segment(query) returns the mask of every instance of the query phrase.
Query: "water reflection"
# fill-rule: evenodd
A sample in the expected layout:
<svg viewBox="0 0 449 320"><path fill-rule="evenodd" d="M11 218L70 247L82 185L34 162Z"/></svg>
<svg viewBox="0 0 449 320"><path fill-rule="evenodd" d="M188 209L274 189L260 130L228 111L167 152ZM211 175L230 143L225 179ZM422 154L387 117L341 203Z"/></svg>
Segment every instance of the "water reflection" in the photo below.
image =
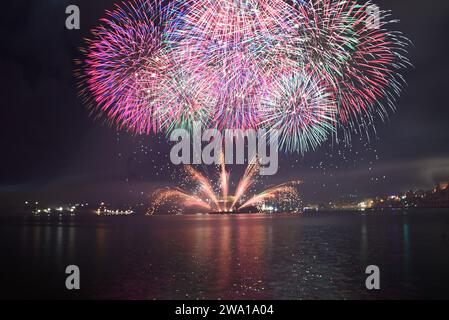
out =
<svg viewBox="0 0 449 320"><path fill-rule="evenodd" d="M404 263L404 277L408 279L409 278L411 261L410 234L408 221L406 216L404 216L403 221L403 241Z"/></svg>
<svg viewBox="0 0 449 320"><path fill-rule="evenodd" d="M368 264L367 258L368 259L367 255L368 251L368 229L367 225L366 218L365 216L362 216L361 231L361 238L360 242L361 246L361 260L365 265L369 265Z"/></svg>
<svg viewBox="0 0 449 320"><path fill-rule="evenodd" d="M351 298L447 297L446 285L449 281L446 272L449 262L444 234L447 234L447 218L440 214L410 214L406 215L385 213L362 216L358 214L333 215L321 214L310 216L205 216L118 218L87 221L38 221L21 225L1 226L0 249L4 253L3 274L21 274L20 282L10 280L6 277L3 282L10 292L22 295L24 288L40 297L59 296L67 264L78 264L83 271L83 289L80 295L87 298L148 299L269 299ZM364 289L365 269L370 263L381 266L383 290L374 296Z"/></svg>

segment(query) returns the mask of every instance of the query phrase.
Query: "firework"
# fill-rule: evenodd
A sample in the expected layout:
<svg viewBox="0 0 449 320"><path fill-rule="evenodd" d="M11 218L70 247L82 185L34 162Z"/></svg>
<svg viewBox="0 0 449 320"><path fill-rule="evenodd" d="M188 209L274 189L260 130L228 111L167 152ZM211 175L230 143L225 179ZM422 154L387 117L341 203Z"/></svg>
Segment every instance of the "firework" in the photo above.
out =
<svg viewBox="0 0 449 320"><path fill-rule="evenodd" d="M224 152L221 152L220 157L220 163L221 171L220 173L221 187L223 199L227 199L228 198L229 188L229 181L230 175L228 171L226 169ZM225 212L228 211L227 205L225 202L223 208Z"/></svg>
<svg viewBox="0 0 449 320"><path fill-rule="evenodd" d="M275 200L279 202L283 199L299 199L299 193L295 186L300 182L294 181L285 183L276 187L270 188L257 195L253 196L245 202L251 188L257 182L256 173L258 169L258 163L248 165L235 190L234 195L229 195L229 183L230 173L227 171L224 160L224 156L222 156L222 161L218 170L219 185L221 190L216 192L213 181L209 179L199 171L191 166L185 166L186 178L192 185L192 193L178 188L157 190L151 197L151 206L147 213L151 215L156 214L165 205L171 205L175 212L181 212L187 208L192 208L223 213L229 213L244 209L253 206L259 206L269 200ZM219 197L221 192L222 198Z"/></svg>
<svg viewBox="0 0 449 320"><path fill-rule="evenodd" d="M342 125L351 125L351 121L356 122L363 116L372 117L374 112L382 117L386 116L387 110L383 103L385 100L388 107L394 108L393 102L400 93L404 81L399 72L410 64L409 60L405 57L405 49L409 41L398 32L388 31L387 27L398 21L389 19L390 11L379 11L377 16L372 15L373 4L369 1L361 5L355 0L336 1L332 0L312 0L306 5L301 1L295 0L296 6L303 17L304 27L306 31L306 38L302 32L297 34L297 42L302 44L306 53L303 57L306 59L305 65L310 70L316 71L327 79L332 86L339 105L338 119Z"/></svg>
<svg viewBox="0 0 449 320"><path fill-rule="evenodd" d="M257 195L254 196L248 200L239 207L239 210L246 208L250 206L258 205L270 199L274 199L280 195L288 196L293 197L297 196L298 192L296 188L286 183L266 190Z"/></svg>
<svg viewBox="0 0 449 320"><path fill-rule="evenodd" d="M238 202L245 194L253 184L254 183L254 179L253 178L255 174L259 169L259 163L257 162L253 162L248 165L243 176L240 180L237 186L234 198L234 200L231 206L231 210L233 210Z"/></svg>
<svg viewBox="0 0 449 320"><path fill-rule="evenodd" d="M264 40L256 33L262 29L256 27L255 1L229 1L220 0L216 1L177 1L173 5L173 17L170 22L166 35L170 50L177 58L183 68L187 68L192 73L199 74L213 86L202 91L204 95L216 97L217 101L214 107L214 122L218 128L246 128L254 126L254 116L260 93L264 84L258 61L254 55L257 48L264 45L259 42Z"/></svg>
<svg viewBox="0 0 449 320"><path fill-rule="evenodd" d="M218 210L222 210L221 209L218 202L218 198L215 193L214 189L210 182L202 173L197 170L192 166L188 165L190 166L186 166L186 171L191 179L192 179L197 182L200 187L200 192L204 194L205 196L209 198L209 199Z"/></svg>
<svg viewBox="0 0 449 320"><path fill-rule="evenodd" d="M224 129L279 129L282 149L288 152L304 152L316 148L339 131L367 131L372 128L374 117L385 118L401 91L404 82L400 72L411 64L405 55L408 41L401 33L388 30L396 20L391 20L389 11L379 11L379 17L371 16L371 2L360 4L355 0L232 0L174 0L170 1L132 0L119 6L102 20L102 26L93 30L94 38L89 40L80 74L83 94L90 93L93 110L106 116L120 127L138 134L168 133L177 128L191 129L194 121L211 128Z"/></svg>
<svg viewBox="0 0 449 320"><path fill-rule="evenodd" d="M298 151L305 152L310 148L315 148L328 138L328 136L336 130L336 124L337 104L328 84L319 76L314 74L301 72L296 74L282 75L270 82L270 87L268 87L268 93L263 99L261 110L261 125L269 130L275 129L279 131L280 141L280 147L292 152Z"/></svg>
<svg viewBox="0 0 449 320"><path fill-rule="evenodd" d="M113 11L107 11L107 17L102 20L102 25L93 30L94 38L89 40L83 67L81 71L81 78L92 96L92 101L96 108L95 110L107 115L109 119L121 128L125 128L138 133L150 133L158 127L153 118L154 105L148 102L148 97L158 96L157 89L160 85L159 76L168 67L162 53L161 38L161 30L157 22L159 15L157 2L152 3L145 1L124 2Z"/></svg>
<svg viewBox="0 0 449 320"><path fill-rule="evenodd" d="M179 189L164 189L156 191L153 200L153 206L149 209L148 214L151 215L155 214L157 209L164 205L168 203L172 203L175 201L179 201L183 207L187 208L192 207L205 209L210 211L211 207L207 202L196 196L185 192ZM178 209L183 209L181 208L175 208Z"/></svg>
<svg viewBox="0 0 449 320"><path fill-rule="evenodd" d="M216 103L215 97L210 95L206 95L205 92L210 92L212 83L207 78L203 77L199 74L188 72L180 66L171 69L168 73L169 77L163 79L161 89L157 91L159 96L154 100L153 104L157 106L163 106L156 109L153 116L158 122L160 131L170 132L175 129L183 128L192 131L194 122L198 124L202 127L207 127L213 115L213 108Z"/></svg>

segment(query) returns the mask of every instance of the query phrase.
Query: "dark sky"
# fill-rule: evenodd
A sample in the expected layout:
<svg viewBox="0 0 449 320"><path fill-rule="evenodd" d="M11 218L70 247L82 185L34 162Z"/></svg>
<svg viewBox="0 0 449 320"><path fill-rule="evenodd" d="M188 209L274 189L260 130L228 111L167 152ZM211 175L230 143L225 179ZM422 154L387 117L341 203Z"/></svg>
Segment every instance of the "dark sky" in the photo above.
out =
<svg viewBox="0 0 449 320"><path fill-rule="evenodd" d="M8 1L2 4L1 17L0 79L2 95L1 120L0 200L4 203L20 203L25 200L55 203L62 201L146 201L149 192L156 186L164 186L172 182L173 168L166 162L170 147L163 137L133 137L124 132L118 132L101 121L94 121L77 95L76 80L73 75L74 60L81 58L78 48L84 45L84 40L107 9L112 9L116 0L79 1L45 0L31 1ZM269 183L281 182L286 179L297 178L304 180L303 190L305 201L322 201L350 194L365 196L389 193L415 188L431 188L436 181L449 179L449 109L447 104L449 63L449 1L392 0L388 1L374 1L384 9L391 9L394 17L401 20L397 28L413 41L409 55L414 65L405 75L408 84L397 104L397 112L385 123L377 123L377 137L368 143L355 137L352 147L326 145L302 158L296 155L281 155L281 170ZM81 31L65 30L65 8L70 4L77 4L81 10Z"/></svg>

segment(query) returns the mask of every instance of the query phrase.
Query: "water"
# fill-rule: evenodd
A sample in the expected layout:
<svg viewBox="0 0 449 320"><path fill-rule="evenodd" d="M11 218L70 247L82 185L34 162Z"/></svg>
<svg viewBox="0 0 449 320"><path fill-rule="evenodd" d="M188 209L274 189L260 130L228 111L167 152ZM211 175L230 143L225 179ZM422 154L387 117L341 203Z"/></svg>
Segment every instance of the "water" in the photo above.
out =
<svg viewBox="0 0 449 320"><path fill-rule="evenodd" d="M263 216L259 215L225 216L179 216L99 218L86 220L52 221L43 219L25 222L0 222L0 251L2 255L0 263L1 298L103 298L126 299L411 299L419 298L432 299L449 298L449 212L441 211L397 211L362 215L358 213L325 213L297 216ZM365 290L365 267L372 264L379 265L381 272L381 291L373 292ZM65 267L71 264L79 265L81 272L81 291L65 291Z"/></svg>

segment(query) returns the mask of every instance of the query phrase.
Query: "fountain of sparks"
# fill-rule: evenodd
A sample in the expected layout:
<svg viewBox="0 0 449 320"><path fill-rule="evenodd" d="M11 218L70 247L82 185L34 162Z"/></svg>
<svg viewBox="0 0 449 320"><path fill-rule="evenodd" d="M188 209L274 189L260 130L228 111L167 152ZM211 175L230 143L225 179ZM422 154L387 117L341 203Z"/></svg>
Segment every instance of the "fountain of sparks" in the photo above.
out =
<svg viewBox="0 0 449 320"><path fill-rule="evenodd" d="M184 168L188 180L193 182L195 191L190 192L178 187L174 188L158 189L151 197L151 206L148 211L148 215L156 214L160 212L160 208L167 205L173 207L173 212L184 212L188 209L196 209L202 212L227 214L244 212L251 207L258 208L267 201L276 201L281 198L286 199L299 199L299 193L297 187L300 183L299 181L291 181L269 188L258 194L252 194L251 190L257 181L257 173L259 169L259 165L257 161L251 161L237 185L232 196L229 191L231 174L226 167L224 155L220 155L219 184L219 193L214 186L213 181L197 169L190 165L186 165Z"/></svg>

